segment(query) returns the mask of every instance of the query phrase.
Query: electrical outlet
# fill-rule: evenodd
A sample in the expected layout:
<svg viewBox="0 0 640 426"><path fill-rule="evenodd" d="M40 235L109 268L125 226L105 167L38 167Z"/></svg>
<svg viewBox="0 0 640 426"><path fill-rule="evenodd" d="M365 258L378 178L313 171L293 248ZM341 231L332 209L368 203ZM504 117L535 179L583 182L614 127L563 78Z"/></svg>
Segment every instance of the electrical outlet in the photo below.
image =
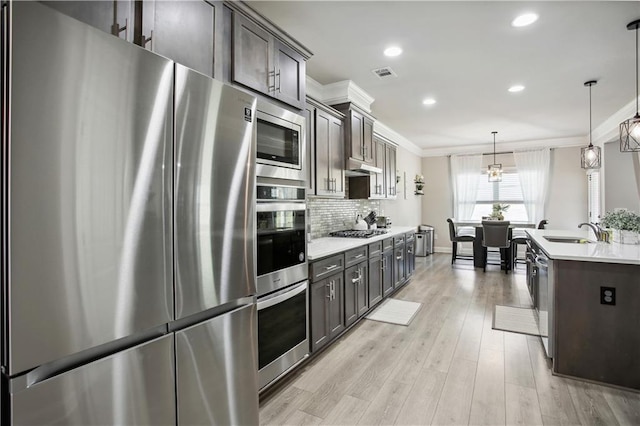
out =
<svg viewBox="0 0 640 426"><path fill-rule="evenodd" d="M612 287L600 287L600 303L604 305L615 305L616 303L616 289Z"/></svg>

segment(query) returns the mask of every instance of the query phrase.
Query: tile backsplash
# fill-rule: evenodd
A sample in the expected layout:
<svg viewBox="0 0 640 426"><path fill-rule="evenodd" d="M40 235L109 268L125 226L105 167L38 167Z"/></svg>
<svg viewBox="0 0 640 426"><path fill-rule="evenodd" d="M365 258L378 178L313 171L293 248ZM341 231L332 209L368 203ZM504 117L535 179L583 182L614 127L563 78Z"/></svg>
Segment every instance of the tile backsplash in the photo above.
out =
<svg viewBox="0 0 640 426"><path fill-rule="evenodd" d="M350 229L355 222L356 214L361 214L363 217L373 210L379 215L384 214L381 211L381 202L378 200L359 200L343 199L313 198L309 197L307 201L308 222L311 226L311 238L319 238L328 236L329 233L337 230Z"/></svg>

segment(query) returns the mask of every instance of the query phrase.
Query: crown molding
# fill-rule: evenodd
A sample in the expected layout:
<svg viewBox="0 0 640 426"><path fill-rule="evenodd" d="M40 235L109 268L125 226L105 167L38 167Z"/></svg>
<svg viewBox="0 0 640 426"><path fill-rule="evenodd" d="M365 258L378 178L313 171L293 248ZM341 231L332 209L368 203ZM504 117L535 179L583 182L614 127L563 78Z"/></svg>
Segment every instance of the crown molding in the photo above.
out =
<svg viewBox="0 0 640 426"><path fill-rule="evenodd" d="M322 101L323 97L323 86L318 82L312 78L306 75L306 95L315 99Z"/></svg>
<svg viewBox="0 0 640 426"><path fill-rule="evenodd" d="M351 80L345 80L334 83L331 83L323 86L323 94L322 101L329 105L339 104L349 102L355 104L361 109L370 114L371 112L371 104L376 100L368 94Z"/></svg>

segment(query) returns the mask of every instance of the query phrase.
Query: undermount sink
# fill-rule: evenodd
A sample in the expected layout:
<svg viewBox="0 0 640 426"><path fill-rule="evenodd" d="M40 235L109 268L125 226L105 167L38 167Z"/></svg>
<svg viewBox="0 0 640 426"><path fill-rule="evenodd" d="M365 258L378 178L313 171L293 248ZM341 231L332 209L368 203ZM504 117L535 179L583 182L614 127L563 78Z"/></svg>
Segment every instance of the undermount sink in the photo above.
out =
<svg viewBox="0 0 640 426"><path fill-rule="evenodd" d="M568 236L544 236L545 239L551 242L568 243L579 244L592 243L593 241L583 238L574 237Z"/></svg>

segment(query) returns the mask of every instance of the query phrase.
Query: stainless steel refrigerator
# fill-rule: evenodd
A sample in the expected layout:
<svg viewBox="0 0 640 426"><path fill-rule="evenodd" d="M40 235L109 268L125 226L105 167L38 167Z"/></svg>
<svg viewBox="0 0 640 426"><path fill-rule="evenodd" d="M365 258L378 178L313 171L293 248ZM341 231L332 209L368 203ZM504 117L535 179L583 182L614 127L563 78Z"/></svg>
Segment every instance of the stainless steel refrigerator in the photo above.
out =
<svg viewBox="0 0 640 426"><path fill-rule="evenodd" d="M145 50L62 15L39 3L17 1L3 7L2 128L2 386L1 424L256 424L258 417L254 242L255 218L254 202L255 98Z"/></svg>

